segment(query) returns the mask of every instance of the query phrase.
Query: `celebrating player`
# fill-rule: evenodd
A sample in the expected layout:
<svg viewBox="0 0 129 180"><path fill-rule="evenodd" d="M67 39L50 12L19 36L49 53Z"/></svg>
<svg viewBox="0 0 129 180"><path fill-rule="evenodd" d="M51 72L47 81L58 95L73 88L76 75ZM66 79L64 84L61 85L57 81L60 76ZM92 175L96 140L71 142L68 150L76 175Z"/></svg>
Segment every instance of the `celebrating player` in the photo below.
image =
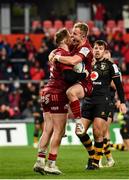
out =
<svg viewBox="0 0 129 180"><path fill-rule="evenodd" d="M92 67L92 62L93 56L92 49L89 43L87 38L88 32L88 28L87 24L78 22L74 25L71 36L71 41L72 47L71 56L67 56L55 55L54 58L50 58L50 60L55 60L62 63L70 65L74 65L74 66L81 62L82 63L85 65L85 71L88 71L88 74L90 74ZM84 128L83 125L80 120L81 118L80 99L84 98L84 96L90 96L92 91L92 82L90 78L90 76L88 76L88 77L80 81L69 88L66 93L69 100L70 107L75 119L77 124L76 127L76 131L83 133L84 132ZM69 73L69 79L71 75Z"/></svg>
<svg viewBox="0 0 129 180"><path fill-rule="evenodd" d="M86 73L77 73L72 70L73 66L71 66L65 65L59 62L55 62L50 64L50 78L48 82L44 87L42 91L41 99L42 103L44 120L44 127L42 135L40 139L37 160L34 166L34 171L44 174L44 172L55 174L61 174L61 172L56 165L56 161L59 147L61 142L62 137L64 134L67 117L68 109L68 99L66 95L66 90L67 90L69 86L71 86L73 82L86 78ZM70 42L70 36L67 30L65 28L60 30L60 31L56 33L56 37L55 39L58 46L59 47L55 50L55 54L61 55L65 56L70 54L69 51L68 46ZM49 143L50 141L50 146L47 163L45 163L47 151ZM71 77L71 82L69 77L68 76L69 72Z"/></svg>

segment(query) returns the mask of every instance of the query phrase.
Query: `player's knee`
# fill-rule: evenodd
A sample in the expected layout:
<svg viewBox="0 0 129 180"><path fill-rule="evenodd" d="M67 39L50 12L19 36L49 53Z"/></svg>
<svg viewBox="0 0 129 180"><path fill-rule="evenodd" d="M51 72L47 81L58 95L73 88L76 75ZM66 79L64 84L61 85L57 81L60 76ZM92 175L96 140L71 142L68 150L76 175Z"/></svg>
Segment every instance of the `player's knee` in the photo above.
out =
<svg viewBox="0 0 129 180"><path fill-rule="evenodd" d="M75 134L79 137L82 137L85 133L85 129L82 123L78 124L76 124Z"/></svg>
<svg viewBox="0 0 129 180"><path fill-rule="evenodd" d="M97 141L103 141L103 134L99 132L96 132L95 130L94 135L94 139Z"/></svg>

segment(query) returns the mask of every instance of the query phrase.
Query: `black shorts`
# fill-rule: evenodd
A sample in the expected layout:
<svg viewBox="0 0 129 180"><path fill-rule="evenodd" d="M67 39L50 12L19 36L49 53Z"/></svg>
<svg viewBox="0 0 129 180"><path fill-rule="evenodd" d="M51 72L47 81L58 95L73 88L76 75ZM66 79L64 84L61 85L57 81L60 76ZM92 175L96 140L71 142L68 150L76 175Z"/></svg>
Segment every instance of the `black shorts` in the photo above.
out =
<svg viewBox="0 0 129 180"><path fill-rule="evenodd" d="M93 121L95 117L98 117L103 119L107 121L109 114L109 102L105 103L92 103L89 101L84 101L82 105L82 117Z"/></svg>
<svg viewBox="0 0 129 180"><path fill-rule="evenodd" d="M109 105L109 117L112 118L113 121L113 117L115 109L115 102L110 102Z"/></svg>
<svg viewBox="0 0 129 180"><path fill-rule="evenodd" d="M125 127L124 127L120 129L120 133L123 139L129 139L129 129Z"/></svg>

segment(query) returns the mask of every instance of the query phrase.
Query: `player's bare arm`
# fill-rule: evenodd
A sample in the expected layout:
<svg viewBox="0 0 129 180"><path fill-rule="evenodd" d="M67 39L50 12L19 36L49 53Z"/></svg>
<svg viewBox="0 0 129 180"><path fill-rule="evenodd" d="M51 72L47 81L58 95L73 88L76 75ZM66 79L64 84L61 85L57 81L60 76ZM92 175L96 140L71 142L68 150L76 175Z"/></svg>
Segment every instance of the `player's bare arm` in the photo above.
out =
<svg viewBox="0 0 129 180"><path fill-rule="evenodd" d="M75 65L79 63L80 62L82 62L82 58L81 57L77 55L71 56L64 56L56 55L55 57L54 55L54 59L53 57L54 61L58 61L64 64L73 65Z"/></svg>
<svg viewBox="0 0 129 180"><path fill-rule="evenodd" d="M123 113L124 114L128 113L127 112L127 108L125 104L126 103L121 103L119 107L119 111Z"/></svg>

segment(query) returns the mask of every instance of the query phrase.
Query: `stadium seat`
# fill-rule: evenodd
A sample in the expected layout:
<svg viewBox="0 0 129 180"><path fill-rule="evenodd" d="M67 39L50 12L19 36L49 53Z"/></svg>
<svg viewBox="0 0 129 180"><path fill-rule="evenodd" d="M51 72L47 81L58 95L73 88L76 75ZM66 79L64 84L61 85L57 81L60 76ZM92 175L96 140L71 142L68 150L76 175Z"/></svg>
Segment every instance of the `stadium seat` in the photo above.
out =
<svg viewBox="0 0 129 180"><path fill-rule="evenodd" d="M115 20L108 20L106 25L107 27L112 29L116 27L116 25Z"/></svg>
<svg viewBox="0 0 129 180"><path fill-rule="evenodd" d="M36 29L34 28L39 27L39 25L41 25L40 21L39 20L36 20L32 21L32 29Z"/></svg>
<svg viewBox="0 0 129 180"><path fill-rule="evenodd" d="M122 78L123 86L125 94L126 97L128 95L129 98L129 75L123 75Z"/></svg>
<svg viewBox="0 0 129 180"><path fill-rule="evenodd" d="M106 30L107 34L111 32L114 32L116 28L116 24L115 20L108 20L106 26Z"/></svg>
<svg viewBox="0 0 129 180"><path fill-rule="evenodd" d="M95 25L94 21L90 20L86 22L88 25L90 30L95 27Z"/></svg>
<svg viewBox="0 0 129 180"><path fill-rule="evenodd" d="M52 25L53 27L52 21L48 20L44 20L43 23L43 27L44 29L48 29L52 28Z"/></svg>
<svg viewBox="0 0 129 180"><path fill-rule="evenodd" d="M64 26L68 29L71 30L73 26L73 24L74 24L72 20L67 20L64 22Z"/></svg>
<svg viewBox="0 0 129 180"><path fill-rule="evenodd" d="M125 29L124 22L123 20L119 20L117 23L117 26L121 32L125 33Z"/></svg>
<svg viewBox="0 0 129 180"><path fill-rule="evenodd" d="M123 29L124 27L124 21L122 20L118 20L117 25L119 27Z"/></svg>
<svg viewBox="0 0 129 180"><path fill-rule="evenodd" d="M122 80L123 84L126 84L127 83L129 79L129 75L122 75Z"/></svg>
<svg viewBox="0 0 129 180"><path fill-rule="evenodd" d="M129 75L122 75L122 79L123 87L125 95L125 99L129 101Z"/></svg>
<svg viewBox="0 0 129 180"><path fill-rule="evenodd" d="M54 28L57 30L63 27L63 22L60 20L55 20L54 23Z"/></svg>
<svg viewBox="0 0 129 180"><path fill-rule="evenodd" d="M129 100L129 81L125 83L124 86L124 90L126 99Z"/></svg>
<svg viewBox="0 0 129 180"><path fill-rule="evenodd" d="M97 37L99 36L101 32L99 28L97 27L93 27L92 30L93 34ZM91 29L90 28L90 30L91 30Z"/></svg>

